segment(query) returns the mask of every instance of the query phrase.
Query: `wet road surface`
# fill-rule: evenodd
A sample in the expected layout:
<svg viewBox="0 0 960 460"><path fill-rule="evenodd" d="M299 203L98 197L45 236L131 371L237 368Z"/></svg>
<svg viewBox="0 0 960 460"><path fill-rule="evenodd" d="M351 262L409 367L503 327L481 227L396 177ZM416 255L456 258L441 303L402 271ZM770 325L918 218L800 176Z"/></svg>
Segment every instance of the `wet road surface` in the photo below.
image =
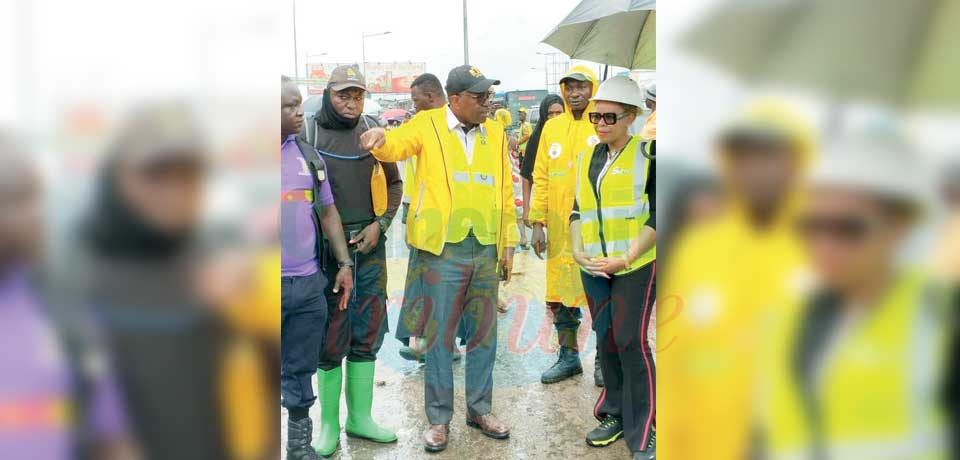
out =
<svg viewBox="0 0 960 460"><path fill-rule="evenodd" d="M586 308L580 338L583 351L581 357L584 373L559 383L548 385L540 384L539 375L556 361L556 338L543 301L545 282L545 264L529 251L518 252L515 262L513 282L501 288L501 300L508 304L508 311L500 315L498 327L499 339L494 375L494 413L511 427L510 439L496 441L465 425L464 378L464 361L454 363L455 385L455 408L447 450L435 454L425 453L421 435L428 425L423 408L423 365L404 360L397 355L401 344L393 335L399 312L406 267L406 250L388 242L389 296L389 323L391 328L378 355L374 395L374 419L382 425L398 431L398 443L382 444L351 438L342 433L339 450L330 458L363 460L377 459L630 459L630 453L622 439L604 448L595 448L585 444L584 435L598 424L592 413L601 390L593 382L595 343ZM316 404L310 411L317 434L320 410ZM286 414L281 408L282 436L285 445ZM346 415L346 407L341 403L341 426ZM391 229L392 236L403 225L395 225ZM403 241L398 236L392 242Z"/></svg>

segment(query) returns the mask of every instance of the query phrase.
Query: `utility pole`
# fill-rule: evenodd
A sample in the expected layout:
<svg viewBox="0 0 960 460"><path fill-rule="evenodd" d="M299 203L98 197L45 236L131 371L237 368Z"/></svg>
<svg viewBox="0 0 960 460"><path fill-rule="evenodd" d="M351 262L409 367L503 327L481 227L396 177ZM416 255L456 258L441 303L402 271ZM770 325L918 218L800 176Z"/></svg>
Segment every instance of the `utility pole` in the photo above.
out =
<svg viewBox="0 0 960 460"><path fill-rule="evenodd" d="M293 38L294 50L295 72L295 78L299 79L299 70L298 57L297 44L296 21L296 0L292 0L293 8Z"/></svg>
<svg viewBox="0 0 960 460"><path fill-rule="evenodd" d="M365 42L366 38L377 36L386 35L391 33L391 31L383 31L385 32L371 33L362 33L362 53L361 72L364 76L364 78L367 78L365 67Z"/></svg>
<svg viewBox="0 0 960 460"><path fill-rule="evenodd" d="M464 58L464 64L469 64L468 38L468 30L467 7L467 0L463 0L463 36Z"/></svg>

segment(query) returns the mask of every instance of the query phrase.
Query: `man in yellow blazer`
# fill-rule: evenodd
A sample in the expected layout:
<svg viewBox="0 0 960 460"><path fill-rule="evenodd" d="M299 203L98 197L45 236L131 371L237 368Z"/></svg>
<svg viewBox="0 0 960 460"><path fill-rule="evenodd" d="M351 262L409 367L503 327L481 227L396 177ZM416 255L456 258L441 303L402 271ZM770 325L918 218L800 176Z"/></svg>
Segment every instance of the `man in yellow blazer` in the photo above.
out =
<svg viewBox="0 0 960 460"><path fill-rule="evenodd" d="M389 132L378 128L367 131L361 138L361 144L380 160L395 162L416 156L414 186L410 211L406 222L408 243L412 248L410 269L418 273L419 295L416 299L405 299L397 329L397 338L403 341L411 336L424 337L427 342L425 365L425 409L430 425L424 434L425 449L433 453L446 448L453 411L454 382L452 368L454 343L457 338L467 342L466 394L467 424L496 439L509 438L509 427L492 414L493 367L497 348L497 305L499 281L509 281L515 247L518 239L510 166L504 128L498 121L486 119L492 97L491 87L500 81L486 78L476 67L465 65L451 69L446 84L449 102L441 108L420 112L407 123Z"/></svg>
<svg viewBox="0 0 960 460"><path fill-rule="evenodd" d="M595 74L584 66L574 66L559 82L565 105L565 112L545 123L538 145L538 151L546 154L538 155L534 168L533 190L529 218L533 226L533 247L536 254L547 253L547 274L546 303L553 315L559 343L558 361L541 375L541 381L546 384L555 383L582 373L577 339L581 315L580 307L586 305L579 268L572 256L568 223L575 199L576 183L576 162L581 154L591 154L598 141L594 126L589 120L588 113L593 110L594 103L590 101L598 87ZM602 378L597 371L594 379L598 386L602 386ZM549 232L549 246L547 243L545 229Z"/></svg>

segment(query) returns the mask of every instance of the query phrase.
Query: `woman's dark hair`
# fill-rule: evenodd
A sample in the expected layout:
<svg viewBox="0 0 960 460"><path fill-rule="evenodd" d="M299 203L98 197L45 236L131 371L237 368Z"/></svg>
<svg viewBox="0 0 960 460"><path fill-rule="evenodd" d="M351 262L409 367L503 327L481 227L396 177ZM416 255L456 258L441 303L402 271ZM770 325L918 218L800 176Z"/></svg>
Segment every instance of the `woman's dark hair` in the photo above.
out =
<svg viewBox="0 0 960 460"><path fill-rule="evenodd" d="M549 107L557 103L564 107L563 99L559 95L549 94L541 100L539 107L539 118L528 140L526 150L524 154L521 166L521 176L530 179L532 175L533 166L537 153L537 149L543 128L549 116Z"/></svg>

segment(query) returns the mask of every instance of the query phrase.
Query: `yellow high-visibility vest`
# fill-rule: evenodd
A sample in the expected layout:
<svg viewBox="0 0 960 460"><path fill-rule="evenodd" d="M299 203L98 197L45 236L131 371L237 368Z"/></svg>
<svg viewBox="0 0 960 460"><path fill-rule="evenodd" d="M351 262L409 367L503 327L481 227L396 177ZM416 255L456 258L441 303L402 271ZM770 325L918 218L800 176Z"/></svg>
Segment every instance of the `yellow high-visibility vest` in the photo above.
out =
<svg viewBox="0 0 960 460"><path fill-rule="evenodd" d="M499 216L500 210L491 204L496 203L501 184L497 184L501 163L506 160L500 157L500 146L491 146L485 127L479 127L475 142L472 162L468 163L462 148L457 149L461 144L455 133L447 131L446 135L452 137L452 145L456 146L450 160L450 166L452 170L452 203L446 238L446 242L455 243L463 241L472 229L478 241L483 245L495 244L500 221Z"/></svg>
<svg viewBox="0 0 960 460"><path fill-rule="evenodd" d="M596 194L588 176L592 151L585 152L578 160L577 200L580 214L580 230L585 253L592 257L619 257L626 253L632 241L639 237L642 228L649 217L649 201L645 190L649 159L644 155L639 136L632 136L623 150L599 176ZM634 271L656 259L655 245L639 257L628 267L616 274L621 275Z"/></svg>
<svg viewBox="0 0 960 460"><path fill-rule="evenodd" d="M449 131L446 120L446 106L439 108L420 112L404 125L387 132L385 145L371 151L377 159L387 162L401 161L416 156L415 176L409 214L406 221L407 241L411 246L437 255L441 254L444 244L455 238L447 238L454 207L454 190L453 163L465 154L457 136ZM474 148L472 172L485 173L493 172L494 196L485 202L473 200L487 219L480 225L473 221L474 231L480 237L485 237L483 228L495 230L493 242L497 244L499 258L505 249L515 247L519 239L511 178L511 170L503 128L500 123L488 119L482 124L486 139L477 138ZM486 184L489 179L480 178Z"/></svg>
<svg viewBox="0 0 960 460"><path fill-rule="evenodd" d="M804 308L797 308L772 325L770 346L766 347L764 376L768 379L761 388L764 437L770 459L814 460L817 449L829 459L844 460L864 459L879 460L929 460L945 458L946 452L938 389L944 342L944 323L940 315L941 309L923 277L913 272L900 275L885 297L861 318L844 330L826 349L814 381L813 395L806 396L794 367ZM817 408L812 416L811 404Z"/></svg>

